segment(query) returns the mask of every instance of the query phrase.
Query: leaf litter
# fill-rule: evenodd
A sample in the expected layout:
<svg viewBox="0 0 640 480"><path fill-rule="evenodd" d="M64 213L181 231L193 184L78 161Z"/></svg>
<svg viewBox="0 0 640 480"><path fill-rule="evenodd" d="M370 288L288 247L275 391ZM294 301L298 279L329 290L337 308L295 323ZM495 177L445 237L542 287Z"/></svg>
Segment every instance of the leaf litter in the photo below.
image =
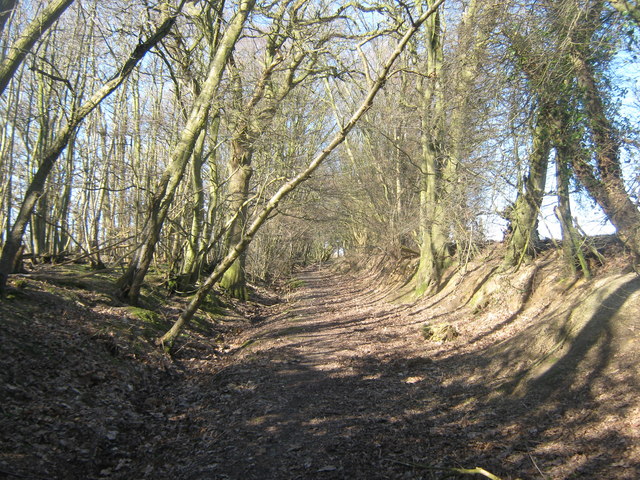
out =
<svg viewBox="0 0 640 480"><path fill-rule="evenodd" d="M586 304L598 283L572 291L571 301L540 289L514 317L499 301L479 312L460 304L454 309L446 290L438 297L405 303L392 301L393 288L361 273L357 276L326 269L299 272L300 286L283 303L261 290L271 301L238 306L234 316L214 320L213 333L193 330L171 360L159 352L138 330L137 319L126 315L127 309L103 294L56 284L54 269L46 279L30 278L1 306L0 475L9 478L113 479L278 479L282 478L427 479L471 477L451 469L480 469L505 479L576 478L636 479L640 470L640 411L637 349L618 346L638 344L637 281L620 282L625 301L616 303L615 325L607 321L593 335L585 333L595 313L557 348L540 340L545 335L557 343L561 314ZM450 322L462 334L450 342L427 342L422 337L421 326L429 321ZM475 287L468 277L455 287L460 299ZM163 312L169 319L185 299L172 299ZM623 277L601 280L603 286Z"/></svg>

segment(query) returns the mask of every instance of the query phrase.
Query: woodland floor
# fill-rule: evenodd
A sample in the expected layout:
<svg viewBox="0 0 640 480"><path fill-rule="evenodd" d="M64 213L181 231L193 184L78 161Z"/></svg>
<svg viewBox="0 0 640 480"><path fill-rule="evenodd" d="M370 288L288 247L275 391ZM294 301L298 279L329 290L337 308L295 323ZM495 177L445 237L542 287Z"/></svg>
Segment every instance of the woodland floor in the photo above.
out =
<svg viewBox="0 0 640 480"><path fill-rule="evenodd" d="M143 312L122 305L100 290L97 280L78 280L54 270L12 281L13 293L0 307L0 477L39 479L409 479L486 478L449 471L453 467L481 467L503 479L640 479L640 395L637 344L640 333L640 315L636 318L640 280L630 275L612 297L605 297L587 322L564 350L558 348L547 370L526 382L512 350L499 348L518 336L523 343L535 342L524 333L534 320L548 314L551 305L521 308L517 316L474 311L462 305L450 312L437 308L446 298L403 304L391 301L390 291L374 287L378 280L362 275L355 277L330 269L302 271L290 285L293 291L281 300L262 291L261 302L245 308L244 315L217 321L207 313L170 360L159 353L150 340L180 308L179 301L152 322ZM426 320L444 319L457 325L463 335L449 343L434 343L423 340L419 329ZM636 312L617 319L625 327L622 333L608 325L613 313ZM631 348L616 347L626 337Z"/></svg>

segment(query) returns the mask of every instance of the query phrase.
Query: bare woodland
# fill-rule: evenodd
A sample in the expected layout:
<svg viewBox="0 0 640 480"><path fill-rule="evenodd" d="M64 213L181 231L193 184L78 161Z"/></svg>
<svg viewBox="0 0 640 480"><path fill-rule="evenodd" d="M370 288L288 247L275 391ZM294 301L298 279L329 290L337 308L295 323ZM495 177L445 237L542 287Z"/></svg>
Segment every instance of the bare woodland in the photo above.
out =
<svg viewBox="0 0 640 480"><path fill-rule="evenodd" d="M109 273L114 296L125 305L147 308L152 287L180 301L170 315L170 326L153 335L156 349L171 353L200 308L224 295L241 305L249 301L253 286L283 287L299 269L347 258L375 259L398 268L403 301L434 298L451 288L451 277L465 271L489 248L500 253L466 303L481 312L504 278L516 278L552 247L563 279L587 283L606 262L599 247L605 242L637 268L640 251L640 64L640 7L636 0L449 0L381 1L281 0L0 0L0 302L10 305L16 279L42 265L84 265L91 274Z"/></svg>
<svg viewBox="0 0 640 480"><path fill-rule="evenodd" d="M2 113L2 256L0 260L2 289L25 253L36 262L83 257L97 268L124 269L118 284L122 297L135 305L151 265L161 269L168 285L185 292L219 283L238 298L246 298L246 276L268 281L288 275L293 265L318 261L340 252L381 249L392 256L415 252L420 261L413 280L417 294L438 290L444 268L469 258L486 237L491 216L506 219L504 268L512 268L533 257L539 246L538 224L543 197L556 196L567 268L589 276L584 258L586 240L570 210L575 199L598 204L629 251L640 253L640 215L637 204L637 124L621 106L617 76L633 71L637 47L637 7L635 2L470 2L385 2L157 2L8 2L3 6ZM548 185L555 168L557 181Z"/></svg>

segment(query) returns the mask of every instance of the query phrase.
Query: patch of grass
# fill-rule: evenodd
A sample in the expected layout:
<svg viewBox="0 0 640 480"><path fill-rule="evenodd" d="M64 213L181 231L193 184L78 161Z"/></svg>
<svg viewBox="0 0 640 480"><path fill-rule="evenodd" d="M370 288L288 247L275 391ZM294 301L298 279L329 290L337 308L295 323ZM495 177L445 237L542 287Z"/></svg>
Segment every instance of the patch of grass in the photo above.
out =
<svg viewBox="0 0 640 480"><path fill-rule="evenodd" d="M296 278L295 278L287 282L287 287L291 290L302 288L306 286L306 282L303 280Z"/></svg>
<svg viewBox="0 0 640 480"><path fill-rule="evenodd" d="M156 312L144 308L129 306L125 308L127 314L139 322L145 336L153 337L163 333L171 326L169 322Z"/></svg>
<svg viewBox="0 0 640 480"><path fill-rule="evenodd" d="M158 321L159 315L158 313L144 308L132 306L127 306L126 310L129 315L137 319L146 323L154 323Z"/></svg>

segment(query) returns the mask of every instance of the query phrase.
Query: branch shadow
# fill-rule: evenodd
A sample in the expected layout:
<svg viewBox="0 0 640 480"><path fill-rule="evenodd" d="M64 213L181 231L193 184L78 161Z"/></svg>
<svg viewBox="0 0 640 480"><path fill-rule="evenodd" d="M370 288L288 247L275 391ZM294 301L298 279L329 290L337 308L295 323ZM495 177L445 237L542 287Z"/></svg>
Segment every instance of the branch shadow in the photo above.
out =
<svg viewBox="0 0 640 480"><path fill-rule="evenodd" d="M371 321L355 317L311 324L314 337L246 355L223 373L197 378L196 398L184 400L191 406L188 414L201 438L198 447L188 435L180 442L172 440L153 450L154 458L178 457L190 460L156 469L159 478L328 479L419 479L470 478L444 470L448 468L480 466L504 479L585 478L633 479L640 469L636 434L629 428L618 428L639 410L640 393L635 372L610 373L616 358L615 315L640 288L640 279L631 279L607 296L575 335L564 353L545 373L533 378L504 383L500 378L514 352L504 352L502 357L488 346L471 353L446 357L434 362L411 363L398 351L380 355L357 352L322 363L338 350L321 342L336 329L367 327ZM305 342L316 342L315 357L304 353Z"/></svg>

